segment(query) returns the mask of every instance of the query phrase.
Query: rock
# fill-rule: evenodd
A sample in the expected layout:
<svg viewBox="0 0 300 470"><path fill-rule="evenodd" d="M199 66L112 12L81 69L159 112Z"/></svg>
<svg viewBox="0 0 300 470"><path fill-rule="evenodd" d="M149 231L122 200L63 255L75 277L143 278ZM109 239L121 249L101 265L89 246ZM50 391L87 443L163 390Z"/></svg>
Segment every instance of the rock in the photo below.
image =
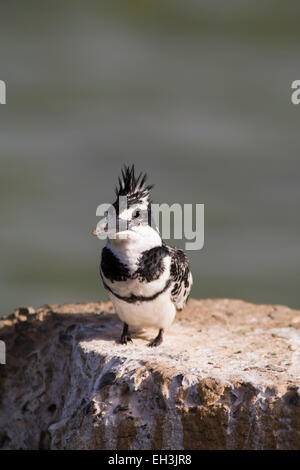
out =
<svg viewBox="0 0 300 470"><path fill-rule="evenodd" d="M157 332L153 330L135 330L132 335L133 342L125 346L115 342L121 335L122 325L113 311L110 303L94 303L62 305L46 305L34 311L24 307L1 321L0 337L6 344L6 365L0 365L0 448L5 449L262 449L300 449L300 311L277 305L256 305L238 300L218 299L200 300L191 300L183 311L177 314L176 321L165 335L163 344L156 349L147 347L147 343Z"/></svg>

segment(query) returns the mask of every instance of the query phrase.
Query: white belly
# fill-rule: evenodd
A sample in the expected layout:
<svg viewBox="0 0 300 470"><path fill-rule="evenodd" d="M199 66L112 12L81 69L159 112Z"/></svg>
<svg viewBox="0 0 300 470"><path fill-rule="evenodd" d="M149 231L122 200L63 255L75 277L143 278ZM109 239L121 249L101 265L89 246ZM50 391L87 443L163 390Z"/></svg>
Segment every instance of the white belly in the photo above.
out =
<svg viewBox="0 0 300 470"><path fill-rule="evenodd" d="M108 294L114 306L116 312L121 320L129 325L143 328L143 327L168 328L174 320L176 312L176 309L170 298L170 289L160 295L155 299L151 301L138 302L134 303L129 303L117 298L111 293Z"/></svg>

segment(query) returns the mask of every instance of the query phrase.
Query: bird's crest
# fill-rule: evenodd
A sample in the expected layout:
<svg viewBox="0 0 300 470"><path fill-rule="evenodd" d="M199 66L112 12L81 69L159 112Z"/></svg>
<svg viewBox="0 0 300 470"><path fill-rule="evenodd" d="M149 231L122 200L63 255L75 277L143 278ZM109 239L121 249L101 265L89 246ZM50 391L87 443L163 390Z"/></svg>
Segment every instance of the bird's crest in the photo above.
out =
<svg viewBox="0 0 300 470"><path fill-rule="evenodd" d="M119 186L116 187L115 192L117 197L122 196L126 196L131 199L137 200L141 200L146 199L150 203L150 192L154 185L146 185L147 174L142 172L137 176L135 176L135 169L133 164L131 167L125 165L122 171L121 175L118 179Z"/></svg>

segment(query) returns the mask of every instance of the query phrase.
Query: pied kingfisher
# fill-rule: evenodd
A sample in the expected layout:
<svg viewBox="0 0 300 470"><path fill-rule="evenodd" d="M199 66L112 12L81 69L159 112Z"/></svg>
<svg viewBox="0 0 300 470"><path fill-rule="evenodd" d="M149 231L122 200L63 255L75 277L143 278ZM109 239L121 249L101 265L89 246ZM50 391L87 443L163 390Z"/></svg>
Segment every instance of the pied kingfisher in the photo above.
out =
<svg viewBox="0 0 300 470"><path fill-rule="evenodd" d="M151 213L151 197L150 192L153 185L146 185L146 174L141 173L136 178L134 165L130 168L125 166L119 179L119 185L115 190L117 199L112 205L115 223L111 219L111 211L107 212L105 217L93 232L96 236L106 234L107 242L102 251L100 266L100 275L117 314L124 324L121 340L122 345L132 341L128 329L128 325L141 328L148 327L157 327L159 332L156 338L148 344L152 347L161 344L163 339L163 331L170 326L174 319L177 310L181 310L184 306L190 293L192 282L192 277L187 256L182 250L166 245L162 240L158 231L152 222ZM126 203L125 208L120 204L121 196L125 197ZM110 235L112 225L114 229L114 236Z"/></svg>

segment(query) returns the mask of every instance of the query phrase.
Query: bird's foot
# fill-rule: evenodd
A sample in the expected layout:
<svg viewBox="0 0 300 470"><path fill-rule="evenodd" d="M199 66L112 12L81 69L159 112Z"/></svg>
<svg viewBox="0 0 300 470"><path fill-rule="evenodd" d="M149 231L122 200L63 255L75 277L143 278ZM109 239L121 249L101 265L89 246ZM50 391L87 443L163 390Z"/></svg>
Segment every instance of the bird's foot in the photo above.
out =
<svg viewBox="0 0 300 470"><path fill-rule="evenodd" d="M155 347L159 346L162 342L162 339L159 339L159 341L156 337L154 340L149 343L148 344L149 347Z"/></svg>
<svg viewBox="0 0 300 470"><path fill-rule="evenodd" d="M122 335L120 339L120 343L125 345L129 342L132 342L132 340L130 336L128 335Z"/></svg>
<svg viewBox="0 0 300 470"><path fill-rule="evenodd" d="M155 339L151 341L148 345L150 347L156 347L160 345L163 341L163 329L161 329L160 328L159 333Z"/></svg>
<svg viewBox="0 0 300 470"><path fill-rule="evenodd" d="M132 342L132 340L129 333L128 328L128 324L124 323L122 334L120 339L120 343L126 345L128 341L129 342Z"/></svg>

